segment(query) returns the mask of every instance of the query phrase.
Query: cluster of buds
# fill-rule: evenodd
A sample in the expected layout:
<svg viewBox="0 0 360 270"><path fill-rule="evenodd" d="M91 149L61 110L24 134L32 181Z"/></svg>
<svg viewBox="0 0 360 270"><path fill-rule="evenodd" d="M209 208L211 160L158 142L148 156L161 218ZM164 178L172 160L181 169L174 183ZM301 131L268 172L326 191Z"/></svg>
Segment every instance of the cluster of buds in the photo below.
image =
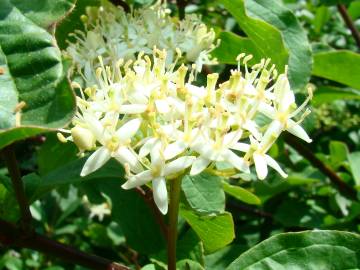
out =
<svg viewBox="0 0 360 270"><path fill-rule="evenodd" d="M143 51L147 54L151 54L154 46L167 51L167 57L166 61L167 65L171 64L176 56L176 48L180 49L183 53L182 61L187 62L196 63L197 71L201 71L203 64L215 64L217 59L211 59L210 52L216 47L215 43L215 34L213 29L208 29L206 25L201 22L201 18L197 14L186 15L184 19L176 22L170 15L170 10L159 3L158 4L127 13L120 7L116 7L110 4L105 5L99 8L89 8L87 14L82 17L85 24L86 32L76 31L73 35L76 43L70 43L67 49L67 54L72 58L78 69L90 86L97 81L94 71L100 64L97 57L101 55L105 65L114 66L113 59L135 60L138 53Z"/></svg>
<svg viewBox="0 0 360 270"><path fill-rule="evenodd" d="M229 80L219 84L217 82L219 75L215 73L207 75L207 86L198 86L194 84L196 71L183 65L177 68L176 61L170 67L166 66L167 52L155 48L151 57L141 52L135 61L127 61L119 60L114 67L105 66L101 57L99 57L100 66L96 71L97 84L83 90L77 82L72 85L80 89L81 95L78 99L78 110L71 130L61 130L70 134L67 138L59 133L59 138L63 141L72 140L82 152L96 150L88 157L80 176L85 176L97 170L111 158L115 158L125 167L127 181L121 186L126 189L134 188L151 182L155 201L161 212L166 214L168 206L166 179L178 177L187 172L191 175L196 175L205 170L216 170L218 163L225 164L235 172L250 173L250 166L254 163L258 178L263 179L267 176L269 165L284 177L288 176L267 152L284 129L309 143L311 139L299 124L309 112L305 107L310 98L311 94L301 106L296 106L294 94L290 87L286 73L278 75L274 66L270 66L270 60L263 59L249 70L247 64L252 56L238 55L238 69L232 70ZM296 121L292 119L299 114ZM244 71L239 67L244 65Z"/></svg>

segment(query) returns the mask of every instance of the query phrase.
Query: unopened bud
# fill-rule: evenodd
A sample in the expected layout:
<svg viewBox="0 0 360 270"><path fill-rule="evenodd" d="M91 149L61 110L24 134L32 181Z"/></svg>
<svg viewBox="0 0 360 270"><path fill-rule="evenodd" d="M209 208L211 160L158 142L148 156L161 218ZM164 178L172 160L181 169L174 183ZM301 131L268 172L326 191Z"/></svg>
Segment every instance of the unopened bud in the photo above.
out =
<svg viewBox="0 0 360 270"><path fill-rule="evenodd" d="M74 143L77 145L80 150L89 150L93 149L94 146L96 141L95 137L90 130L77 126L75 126L75 127L71 129L71 134L73 138Z"/></svg>

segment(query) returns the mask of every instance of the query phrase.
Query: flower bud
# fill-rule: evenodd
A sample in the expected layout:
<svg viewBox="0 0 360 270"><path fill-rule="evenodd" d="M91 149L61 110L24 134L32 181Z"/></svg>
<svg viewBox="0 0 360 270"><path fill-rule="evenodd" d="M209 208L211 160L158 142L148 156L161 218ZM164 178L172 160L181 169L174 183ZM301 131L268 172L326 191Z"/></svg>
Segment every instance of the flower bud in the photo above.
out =
<svg viewBox="0 0 360 270"><path fill-rule="evenodd" d="M94 146L96 141L95 137L91 131L85 128L79 127L80 126L75 126L75 127L71 129L71 134L74 142L80 150L89 150L93 149Z"/></svg>

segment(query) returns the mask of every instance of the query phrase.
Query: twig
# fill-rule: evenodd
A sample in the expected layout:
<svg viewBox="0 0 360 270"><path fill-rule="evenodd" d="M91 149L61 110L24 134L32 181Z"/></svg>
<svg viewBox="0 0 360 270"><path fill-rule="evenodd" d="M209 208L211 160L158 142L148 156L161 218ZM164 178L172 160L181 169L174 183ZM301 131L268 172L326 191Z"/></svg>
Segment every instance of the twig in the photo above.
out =
<svg viewBox="0 0 360 270"><path fill-rule="evenodd" d="M163 216L157 207L154 201L151 188L146 190L146 191L140 187L136 187L138 188L135 188L135 191L142 196L146 204L150 207L153 212L154 215L157 222L160 227L162 233L166 241L168 234L168 229L166 224L165 224Z"/></svg>
<svg viewBox="0 0 360 270"><path fill-rule="evenodd" d="M313 152L307 147L303 143L299 142L297 138L287 133L284 136L285 142L295 149L298 153L307 159L313 166L317 168L329 178L332 184L336 186L340 192L345 196L355 200L357 199L357 193L355 189L354 189L340 178L332 169L315 156Z"/></svg>
<svg viewBox="0 0 360 270"><path fill-rule="evenodd" d="M128 267L118 264L104 258L89 254L75 249L67 245L60 243L34 232L34 233L26 235L23 230L16 227L12 224L2 220L0 220L0 243L6 246L12 246L22 248L28 248L45 253L75 264L81 265L81 266L96 270L130 270Z"/></svg>
<svg viewBox="0 0 360 270"><path fill-rule="evenodd" d="M187 4L187 1L185 0L177 0L176 2L178 9L179 17L181 20L184 19L185 15L185 8Z"/></svg>
<svg viewBox="0 0 360 270"><path fill-rule="evenodd" d="M11 145L6 147L2 150L4 159L9 172L14 190L21 214L21 222L24 229L30 230L31 223L32 217L29 206L26 196L23 184L19 167L16 158L13 145Z"/></svg>
<svg viewBox="0 0 360 270"><path fill-rule="evenodd" d="M345 23L350 30L357 45L360 50L360 34L353 22L350 16L347 11L346 6L342 4L338 4L337 7Z"/></svg>

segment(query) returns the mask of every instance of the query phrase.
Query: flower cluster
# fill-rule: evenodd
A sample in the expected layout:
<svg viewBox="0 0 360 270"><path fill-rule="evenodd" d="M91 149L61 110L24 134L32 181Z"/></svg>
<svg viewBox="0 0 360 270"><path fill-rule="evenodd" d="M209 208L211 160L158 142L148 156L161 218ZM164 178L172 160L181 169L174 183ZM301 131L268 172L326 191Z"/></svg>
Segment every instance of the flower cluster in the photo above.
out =
<svg viewBox="0 0 360 270"><path fill-rule="evenodd" d="M59 133L59 138L64 141L71 140L77 145L81 152L96 150L87 160L80 175L85 176L97 170L111 158L118 160L125 168L127 180L122 187L126 189L134 188L151 182L155 201L161 212L166 214L168 206L166 180L183 174L187 169L192 176L210 168L215 171L217 164L224 163L238 171L250 174L250 165L254 164L259 179L264 179L268 172L268 165L279 172L283 177L287 176L276 161L266 154L284 129L309 143L311 140L299 124L309 111L304 109L311 95L307 99L300 107L296 106L294 94L290 88L286 73L278 75L274 66L270 66L270 60L264 59L249 70L247 64L252 56L238 55L238 69L232 70L229 80L218 85L218 73L208 74L206 87L194 85L195 69L189 70L184 64L176 69L176 62L167 68L166 61L167 57L166 52L155 48L151 58L141 52L134 62L119 60L114 67L104 65L101 56L99 60L100 66L96 71L97 84L84 90L75 82L73 86L80 88L81 95L78 99L78 110L71 130L62 130L70 135L66 138ZM292 119L299 114L298 121ZM240 70L240 64L244 66L244 70Z"/></svg>
<svg viewBox="0 0 360 270"><path fill-rule="evenodd" d="M208 29L206 25L202 23L200 18L197 14L186 15L184 20L176 21L170 16L170 11L162 5L158 3L156 5L127 13L122 9L109 4L95 10L88 9L88 15L83 17L85 24L86 32L78 31L73 35L76 41L75 43L70 43L67 49L67 53L73 60L89 85L96 82L94 71L100 64L97 57L101 55L106 65L114 66L113 59L135 60L137 53L143 51L147 54L151 54L154 46L167 51L167 57L166 62L169 66L173 61L177 54L177 50L183 51L183 58L184 62L191 62L196 64L197 71L201 71L203 64L212 64L216 63L216 59L211 59L210 53L215 47L215 34L213 29Z"/></svg>

